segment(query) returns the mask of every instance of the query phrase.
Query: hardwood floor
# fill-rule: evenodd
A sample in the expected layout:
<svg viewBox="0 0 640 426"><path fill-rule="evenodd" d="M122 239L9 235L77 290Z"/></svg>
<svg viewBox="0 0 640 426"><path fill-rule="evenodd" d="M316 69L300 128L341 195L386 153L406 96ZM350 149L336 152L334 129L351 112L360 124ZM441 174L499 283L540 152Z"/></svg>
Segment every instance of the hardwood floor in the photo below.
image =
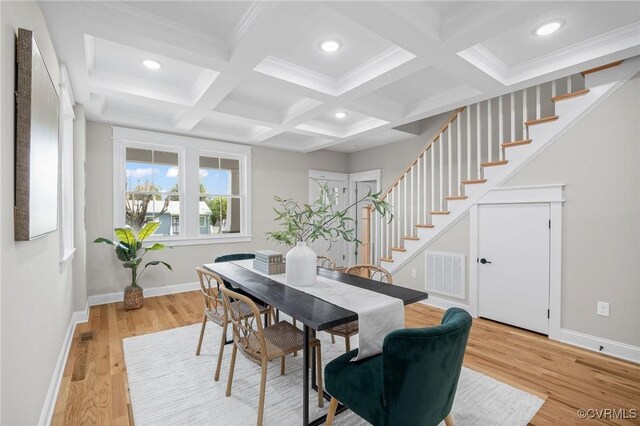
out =
<svg viewBox="0 0 640 426"><path fill-rule="evenodd" d="M611 420L580 420L575 412L579 409L640 409L640 366L549 340L544 336L487 320L479 319L474 321L465 359L465 366L547 399L530 424L538 425L579 424L640 424L640 418ZM133 424L132 419L122 344L124 338L183 326L200 322L202 318L202 301L198 291L145 299L145 306L137 311L124 311L121 303L91 307L89 321L76 327L55 409L52 424L56 425L95 424ZM406 321L408 328L439 324L443 311L419 304L406 307Z"/></svg>

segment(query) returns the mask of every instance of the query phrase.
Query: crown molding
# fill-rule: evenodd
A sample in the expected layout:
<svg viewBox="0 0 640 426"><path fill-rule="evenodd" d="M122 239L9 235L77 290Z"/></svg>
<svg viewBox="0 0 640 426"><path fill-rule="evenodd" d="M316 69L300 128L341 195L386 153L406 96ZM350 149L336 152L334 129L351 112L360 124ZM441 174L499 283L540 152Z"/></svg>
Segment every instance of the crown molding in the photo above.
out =
<svg viewBox="0 0 640 426"><path fill-rule="evenodd" d="M234 50L244 37L256 23L265 8L266 2L262 1L253 1L233 30L231 35L229 38L229 43Z"/></svg>
<svg viewBox="0 0 640 426"><path fill-rule="evenodd" d="M640 23L633 23L585 40L513 66L508 65L482 44L477 44L456 54L506 86L515 84L594 59L627 49L640 46Z"/></svg>
<svg viewBox="0 0 640 426"><path fill-rule="evenodd" d="M342 76L338 79L336 89L339 95L343 94L355 88L372 80L377 77L390 71L416 58L415 55L397 46L393 46L388 49L375 56Z"/></svg>
<svg viewBox="0 0 640 426"><path fill-rule="evenodd" d="M152 38L157 38L157 34L162 34L165 42L169 42L176 46L200 46L202 52L215 53L226 60L229 55L229 47L226 42L214 36L178 23L172 20L156 15L145 12L137 8L118 1L82 1L80 6L98 13L100 15L111 15L119 21L126 21L133 25L137 28L144 27L147 32L152 32Z"/></svg>
<svg viewBox="0 0 640 426"><path fill-rule="evenodd" d="M413 104L407 107L405 111L405 117L409 117L420 114L424 114L431 111L441 109L450 105L459 105L459 103L468 99L476 97L483 93L472 87L465 85L461 85L435 95L422 101Z"/></svg>
<svg viewBox="0 0 640 426"><path fill-rule="evenodd" d="M274 56L268 56L253 69L258 72L336 97L341 95L359 86L408 62L417 56L397 46L393 46L371 58L342 76L336 79L330 77Z"/></svg>
<svg viewBox="0 0 640 426"><path fill-rule="evenodd" d="M322 123L317 121L310 121L296 126L296 129L341 139L348 138L366 131L380 127L389 123L390 122L373 117L367 117L350 126L345 128L340 128Z"/></svg>
<svg viewBox="0 0 640 426"><path fill-rule="evenodd" d="M254 69L254 71L264 74L301 86L333 96L339 95L335 89L335 80L323 74L313 71L280 58L269 55L262 60Z"/></svg>
<svg viewBox="0 0 640 426"><path fill-rule="evenodd" d="M426 2L398 1L394 1L388 2L384 1L379 3L380 4L420 30L424 33L440 42L442 37L443 19L437 10ZM427 13L424 9L428 9ZM419 3L420 7L417 6Z"/></svg>

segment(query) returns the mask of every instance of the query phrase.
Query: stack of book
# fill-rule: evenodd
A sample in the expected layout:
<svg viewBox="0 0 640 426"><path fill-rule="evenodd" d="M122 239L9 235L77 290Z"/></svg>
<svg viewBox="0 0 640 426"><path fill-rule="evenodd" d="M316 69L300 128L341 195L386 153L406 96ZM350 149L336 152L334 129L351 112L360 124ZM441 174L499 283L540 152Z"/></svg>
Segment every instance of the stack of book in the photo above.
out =
<svg viewBox="0 0 640 426"><path fill-rule="evenodd" d="M270 275L286 273L286 265L282 254L272 250L260 250L255 252L255 258L253 264L254 270Z"/></svg>

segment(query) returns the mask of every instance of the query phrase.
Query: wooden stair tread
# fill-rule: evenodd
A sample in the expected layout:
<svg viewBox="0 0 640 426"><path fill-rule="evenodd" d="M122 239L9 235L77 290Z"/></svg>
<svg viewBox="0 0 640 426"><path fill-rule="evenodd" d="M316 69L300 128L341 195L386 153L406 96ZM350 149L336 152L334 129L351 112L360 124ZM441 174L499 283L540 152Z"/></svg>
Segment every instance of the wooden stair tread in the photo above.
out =
<svg viewBox="0 0 640 426"><path fill-rule="evenodd" d="M507 142L502 144L503 149L504 148L507 148L512 147L519 146L531 143L533 141L530 139L522 139L524 140L519 140Z"/></svg>
<svg viewBox="0 0 640 426"><path fill-rule="evenodd" d="M582 89L582 90L553 97L550 99L554 102L557 102L581 96L586 94L589 93L589 89Z"/></svg>
<svg viewBox="0 0 640 426"><path fill-rule="evenodd" d="M462 183L463 184L467 185L472 184L482 184L488 181L486 180L488 179L479 179L475 180L463 180Z"/></svg>
<svg viewBox="0 0 640 426"><path fill-rule="evenodd" d="M401 247L392 247L390 248L392 251L405 252L406 252L406 249Z"/></svg>
<svg viewBox="0 0 640 426"><path fill-rule="evenodd" d="M481 163L481 166L484 167L489 167L500 166L504 165L508 163L508 160L495 160L497 161L493 161Z"/></svg>
<svg viewBox="0 0 640 426"><path fill-rule="evenodd" d="M382 261L389 262L393 262L393 259L391 258L384 257L380 257L379 260Z"/></svg>
<svg viewBox="0 0 640 426"><path fill-rule="evenodd" d="M416 224L418 225L414 225L418 228L434 228L434 225L432 224Z"/></svg>
<svg viewBox="0 0 640 426"><path fill-rule="evenodd" d="M449 197L445 197L445 200L451 201L452 200L464 200L468 198L467 196L447 196Z"/></svg>
<svg viewBox="0 0 640 426"><path fill-rule="evenodd" d="M448 211L431 211L430 214L433 215L447 215L451 213Z"/></svg>
<svg viewBox="0 0 640 426"><path fill-rule="evenodd" d="M419 237L411 236L406 236L404 237L403 238L403 239L408 240L417 241L421 239Z"/></svg>
<svg viewBox="0 0 640 426"><path fill-rule="evenodd" d="M586 70L581 72L581 74L584 78L584 76L610 68L618 66L623 63L623 60L619 60L614 62L597 67Z"/></svg>
<svg viewBox="0 0 640 426"><path fill-rule="evenodd" d="M556 120L560 117L556 116L547 116L549 117L545 117L533 120L529 120L524 123L526 126L530 126L551 122Z"/></svg>

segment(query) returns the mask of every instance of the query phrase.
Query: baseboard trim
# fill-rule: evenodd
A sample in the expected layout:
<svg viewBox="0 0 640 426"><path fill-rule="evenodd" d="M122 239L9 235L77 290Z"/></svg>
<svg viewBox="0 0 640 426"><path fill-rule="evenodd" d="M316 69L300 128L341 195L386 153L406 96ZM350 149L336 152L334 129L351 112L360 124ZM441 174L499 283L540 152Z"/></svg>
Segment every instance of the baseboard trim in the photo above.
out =
<svg viewBox="0 0 640 426"><path fill-rule="evenodd" d="M428 299L418 302L432 307L444 310L455 307L458 308L463 309L468 312L472 317L477 317L477 313L472 310L469 304L462 302L458 302L447 299L441 298L430 294Z"/></svg>
<svg viewBox="0 0 640 426"><path fill-rule="evenodd" d="M560 341L575 346L629 361L636 363L640 363L640 347L635 346L598 337L567 329L560 329ZM603 349L599 350L601 346Z"/></svg>
<svg viewBox="0 0 640 426"><path fill-rule="evenodd" d="M172 285L157 287L147 288L144 289L144 297L153 297L192 291L201 289L198 281ZM109 293L105 294L88 296L88 306L96 306L110 303L121 302L124 296L124 291Z"/></svg>
<svg viewBox="0 0 640 426"><path fill-rule="evenodd" d="M70 320L54 370L48 391L42 408L38 425L49 425L51 422L60 387L61 382L68 357L70 348L75 330L77 324L88 321L89 315L89 304L87 303L83 311L77 311L72 313Z"/></svg>

